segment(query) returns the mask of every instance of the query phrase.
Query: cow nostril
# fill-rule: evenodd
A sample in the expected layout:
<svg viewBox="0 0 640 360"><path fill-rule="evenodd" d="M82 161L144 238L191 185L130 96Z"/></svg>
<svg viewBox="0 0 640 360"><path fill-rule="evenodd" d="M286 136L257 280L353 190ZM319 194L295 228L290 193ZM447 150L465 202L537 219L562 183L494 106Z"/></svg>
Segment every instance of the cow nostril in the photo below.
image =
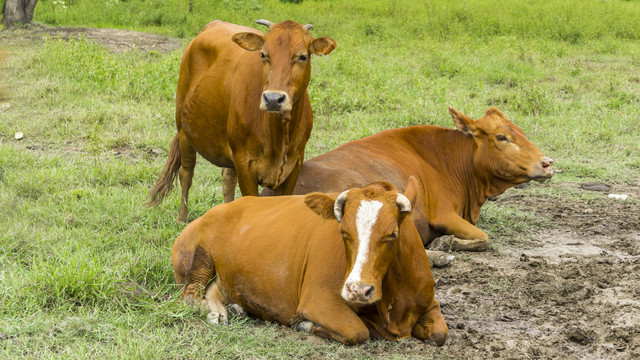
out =
<svg viewBox="0 0 640 360"><path fill-rule="evenodd" d="M374 290L374 286L370 285L366 287L365 288L364 294L365 298L370 299L373 294Z"/></svg>
<svg viewBox="0 0 640 360"><path fill-rule="evenodd" d="M282 95L277 99L278 104L280 104L284 103L285 99L285 97L286 96Z"/></svg>

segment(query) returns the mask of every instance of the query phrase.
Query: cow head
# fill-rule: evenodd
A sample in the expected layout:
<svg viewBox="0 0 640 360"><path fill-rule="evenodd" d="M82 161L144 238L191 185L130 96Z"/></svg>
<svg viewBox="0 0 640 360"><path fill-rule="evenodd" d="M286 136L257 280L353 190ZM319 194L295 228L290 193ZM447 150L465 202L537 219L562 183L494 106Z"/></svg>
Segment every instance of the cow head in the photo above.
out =
<svg viewBox="0 0 640 360"><path fill-rule="evenodd" d="M382 282L392 261L398 254L398 243L402 238L399 232L401 223L412 208L412 203L415 199L417 181L413 179L407 189L406 196L397 192L388 182L375 182L363 188L354 188L343 192L335 200L328 196L320 193L308 194L304 202L313 210L326 218L334 217L338 220L344 243L347 263L346 279L341 290L341 295L347 302L357 304L373 304L382 298Z"/></svg>
<svg viewBox="0 0 640 360"><path fill-rule="evenodd" d="M327 37L313 38L309 32L311 24L302 26L294 21L286 21L276 24L263 20L258 20L257 23L267 26L269 30L264 36L253 32L245 32L234 34L232 40L241 47L250 51L259 51L263 66L263 90L259 109L276 113L285 113L291 111L294 104L303 96L309 82L311 69L310 64L311 54L322 56L330 53L337 45L335 41Z"/></svg>
<svg viewBox="0 0 640 360"><path fill-rule="evenodd" d="M493 107L487 110L484 117L475 121L453 108L448 107L457 129L472 136L477 146L474 160L475 166L489 172L489 176L495 177L507 183L517 184L534 180L542 182L553 176L552 164L554 160L543 155L535 145L528 140L522 130L507 119L497 108Z"/></svg>

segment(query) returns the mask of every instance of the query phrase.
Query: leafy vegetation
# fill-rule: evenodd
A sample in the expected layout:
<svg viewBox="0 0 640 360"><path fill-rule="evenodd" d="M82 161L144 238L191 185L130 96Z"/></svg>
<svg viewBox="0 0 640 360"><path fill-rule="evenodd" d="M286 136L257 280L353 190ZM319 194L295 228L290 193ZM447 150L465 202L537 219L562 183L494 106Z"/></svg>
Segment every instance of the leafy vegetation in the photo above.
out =
<svg viewBox="0 0 640 360"><path fill-rule="evenodd" d="M170 261L171 244L183 226L174 223L178 208L177 191L159 208L143 208L147 191L163 166L174 132L174 99L181 49L168 53L131 51L119 55L81 37L66 40L50 39L4 43L10 35L2 34L0 46L0 102L11 104L0 111L0 352L0 357L51 358L270 358L310 357L331 358L400 358L447 357L446 352L411 340L394 343L373 341L362 347L348 348L332 343L316 343L286 328L249 319L237 319L229 327L211 328L202 313L179 302ZM289 19L313 24L315 36L331 36L339 46L328 58L313 58L313 74L309 90L316 122L307 151L308 158L325 152L342 143L389 128L427 123L451 127L448 104L478 119L490 105L499 107L562 170L548 185L511 190L551 195L559 182L602 180L628 184L640 178L640 77L637 70L640 64L640 3L636 1L455 1L307 1L297 4L275 0L194 0L194 12L188 13L188 1L178 0L39 0L34 20L48 25L125 28L191 39L209 20L220 19L250 26L260 17L275 21ZM219 170L200 159L190 198L191 220L222 201ZM509 237L541 224L529 215L488 203L480 220L490 236ZM25 133L22 141L13 139L16 132ZM499 281L494 292L508 289Z"/></svg>

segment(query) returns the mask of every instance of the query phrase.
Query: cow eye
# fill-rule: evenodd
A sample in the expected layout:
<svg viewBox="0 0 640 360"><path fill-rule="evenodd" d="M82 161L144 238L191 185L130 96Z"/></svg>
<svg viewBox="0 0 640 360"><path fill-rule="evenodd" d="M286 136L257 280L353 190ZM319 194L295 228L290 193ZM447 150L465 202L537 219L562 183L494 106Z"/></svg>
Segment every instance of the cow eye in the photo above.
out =
<svg viewBox="0 0 640 360"><path fill-rule="evenodd" d="M267 61L268 63L268 58L266 56L263 52L260 52L261 57L263 61Z"/></svg>
<svg viewBox="0 0 640 360"><path fill-rule="evenodd" d="M384 237L385 239L389 241L393 241L397 240L398 236L397 232L395 230L394 232Z"/></svg>
<svg viewBox="0 0 640 360"><path fill-rule="evenodd" d="M308 59L307 55L302 54L302 56L301 54L298 58L298 61L303 62L304 62Z"/></svg>
<svg viewBox="0 0 640 360"><path fill-rule="evenodd" d="M496 135L496 139L499 141L508 141L508 139L505 135L501 134L497 134L499 135Z"/></svg>

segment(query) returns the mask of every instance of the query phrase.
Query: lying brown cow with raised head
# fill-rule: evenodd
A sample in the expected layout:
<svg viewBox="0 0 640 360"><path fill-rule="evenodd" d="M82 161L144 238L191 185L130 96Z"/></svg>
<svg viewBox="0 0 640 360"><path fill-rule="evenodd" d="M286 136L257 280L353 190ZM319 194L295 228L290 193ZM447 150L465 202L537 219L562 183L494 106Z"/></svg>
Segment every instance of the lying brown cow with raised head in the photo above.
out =
<svg viewBox="0 0 640 360"><path fill-rule="evenodd" d="M371 335L393 340L413 336L442 345L447 338L448 329L434 295L434 281L426 254L411 215L412 203L416 200L417 181L410 179L405 194L400 194L387 183L380 182L330 195L315 193L304 196L266 197L244 197L230 203L217 206L187 226L175 241L172 252L172 259L176 281L185 285L182 296L185 300L200 302L207 307L211 321L226 323L227 313L223 305L232 304L261 319L296 325L297 329L348 344L365 343Z"/></svg>
<svg viewBox="0 0 640 360"><path fill-rule="evenodd" d="M308 31L312 25L302 26L292 20L274 24L265 20L256 21L270 28L266 35L254 29L219 21L211 22L189 43L182 58L176 98L176 123L178 132L172 142L168 159L157 182L150 191L150 205L158 205L170 190L178 171L182 190L182 199L178 220L186 223L188 214L187 201L196 162L196 152L212 163L223 168L223 193L225 203L233 200L237 180L243 195L258 195L258 185L270 188L277 194L292 194L304 157L304 150L312 128L312 111L307 91L311 70L311 55L328 55L336 46L336 42L327 37L313 38Z"/></svg>
<svg viewBox="0 0 640 360"><path fill-rule="evenodd" d="M552 159L543 155L534 144L528 140L522 130L511 122L496 108L487 109L484 117L474 121L450 106L449 111L458 130L428 125L416 126L387 130L365 138L349 142L327 153L306 161L299 176L294 194L304 194L317 191L332 192L363 185L373 181L384 180L401 190L407 186L407 179L414 175L420 183L413 213L417 228L425 245L429 245L434 239L438 238L429 248L436 250L484 251L488 244L488 235L474 225L478 220L481 207L488 198L499 195L509 188L532 180L543 181L552 177ZM447 237L439 237L441 235L454 235Z"/></svg>

